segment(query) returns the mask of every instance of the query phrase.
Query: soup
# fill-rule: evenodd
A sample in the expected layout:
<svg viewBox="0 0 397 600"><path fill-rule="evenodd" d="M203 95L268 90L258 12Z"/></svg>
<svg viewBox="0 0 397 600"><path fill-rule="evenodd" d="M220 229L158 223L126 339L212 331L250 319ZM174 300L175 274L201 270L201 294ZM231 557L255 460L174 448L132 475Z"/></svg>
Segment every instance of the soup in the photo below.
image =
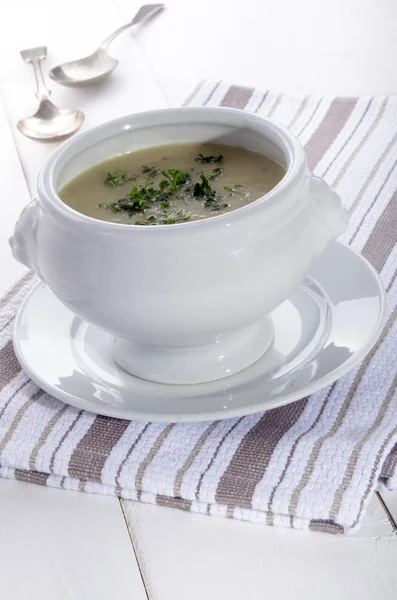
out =
<svg viewBox="0 0 397 600"><path fill-rule="evenodd" d="M278 184L285 174L284 167L264 155L241 148L215 144L180 144L148 148L113 158L86 171L67 184L59 194L62 200L73 209L83 214L100 220L146 226L179 223L203 219L237 209L260 198Z"/></svg>

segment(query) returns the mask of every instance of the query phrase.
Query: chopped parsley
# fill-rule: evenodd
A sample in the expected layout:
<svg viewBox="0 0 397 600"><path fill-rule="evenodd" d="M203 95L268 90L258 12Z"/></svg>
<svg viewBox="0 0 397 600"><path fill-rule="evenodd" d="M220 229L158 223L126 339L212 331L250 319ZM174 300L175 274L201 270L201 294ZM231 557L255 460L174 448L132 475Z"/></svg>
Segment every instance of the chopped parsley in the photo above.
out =
<svg viewBox="0 0 397 600"><path fill-rule="evenodd" d="M140 186L139 187L134 185L131 190L129 195L121 198L116 202L108 204L101 204L100 206L104 208L108 208L114 212L125 212L130 213L143 212L152 207L153 204L166 202L169 197L169 193L165 192L160 189L156 189L152 187Z"/></svg>
<svg viewBox="0 0 397 600"><path fill-rule="evenodd" d="M143 226L150 225L158 225L173 224L185 222L189 220L191 216L181 209L180 210L172 212L165 213L159 216L151 215L147 219L140 221L136 221L135 224Z"/></svg>
<svg viewBox="0 0 397 600"><path fill-rule="evenodd" d="M111 187L117 187L130 182L134 182L129 192L115 202L99 204L99 206L117 213L125 213L131 217L140 215L141 219L134 222L140 226L174 224L188 221L195 216L194 210L190 211L175 207L174 201L184 201L187 205L193 199L201 201L203 207L211 211L217 211L231 206L226 199L234 194L242 195L242 192L236 191L243 185L223 186L227 196L212 187L211 183L223 174L223 168L216 166L205 173L202 170L199 174L193 167L186 171L178 169L161 169L153 166L143 165L139 175L133 176L127 173L114 173L108 172L104 184ZM222 154L215 156L205 156L201 153L194 159L201 164L215 164L221 162L224 158ZM164 179L157 178L160 174Z"/></svg>
<svg viewBox="0 0 397 600"><path fill-rule="evenodd" d="M190 176L188 172L176 169L169 169L167 170L162 170L161 172L163 176L167 178L171 186L174 191L177 187L186 183L190 180Z"/></svg>
<svg viewBox="0 0 397 600"><path fill-rule="evenodd" d="M203 197L205 198L203 204L204 207L212 211L220 210L221 206L219 201L217 192L211 186L209 182L207 177L202 172L200 175L201 183L197 182L194 187L193 192L193 196L197 198Z"/></svg>
<svg viewBox="0 0 397 600"><path fill-rule="evenodd" d="M193 191L193 197L215 197L216 192L211 186L207 178L202 171L200 174L201 183L197 182L194 186Z"/></svg>
<svg viewBox="0 0 397 600"><path fill-rule="evenodd" d="M161 182L160 180L159 187L160 191L164 191L170 184L170 182L166 180L162 180Z"/></svg>
<svg viewBox="0 0 397 600"><path fill-rule="evenodd" d="M219 202L214 198L206 198L206 200L204 202L204 207L209 209L211 211L216 211L220 210L221 206Z"/></svg>
<svg viewBox="0 0 397 600"><path fill-rule="evenodd" d="M210 180L214 180L219 176L223 174L223 172L222 168L218 167L217 167L213 169L212 170L210 174L208 174L208 179Z"/></svg>
<svg viewBox="0 0 397 600"><path fill-rule="evenodd" d="M148 178L154 178L160 173L160 169L153 167L145 165L143 165L142 168L142 172L143 174L148 176Z"/></svg>
<svg viewBox="0 0 397 600"><path fill-rule="evenodd" d="M136 180L136 177L129 175L128 173L108 172L105 181L104 179L104 184L110 187L117 187L123 185L128 182Z"/></svg>
<svg viewBox="0 0 397 600"><path fill-rule="evenodd" d="M203 164L207 164L211 163L213 164L221 162L224 158L224 157L221 153L217 156L212 156L214 155L209 156L205 156L201 153L200 153L196 156L195 160L200 163Z"/></svg>
<svg viewBox="0 0 397 600"><path fill-rule="evenodd" d="M238 191L236 191L240 188L244 187L244 186L240 184L236 184L234 187L224 186L224 190L229 192L229 195L237 194L239 195L243 195L243 193Z"/></svg>

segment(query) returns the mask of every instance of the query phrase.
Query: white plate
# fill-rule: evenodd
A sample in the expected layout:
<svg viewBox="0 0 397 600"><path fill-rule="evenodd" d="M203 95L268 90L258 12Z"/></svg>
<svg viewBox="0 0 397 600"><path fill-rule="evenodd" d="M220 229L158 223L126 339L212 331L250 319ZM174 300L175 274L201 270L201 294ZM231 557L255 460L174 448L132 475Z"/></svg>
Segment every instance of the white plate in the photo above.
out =
<svg viewBox="0 0 397 600"><path fill-rule="evenodd" d="M298 400L334 382L361 361L378 339L385 319L385 295L377 274L366 260L340 243L334 241L316 261L304 283L272 315L275 333L274 343L261 359L240 373L218 381L194 385L172 385L153 383L139 379L122 370L113 360L109 350L110 336L98 328L82 321L61 304L47 287L40 283L32 290L19 309L14 328L14 347L20 363L29 376L44 390L70 405L96 413L124 419L173 422L214 420L264 411Z"/></svg>

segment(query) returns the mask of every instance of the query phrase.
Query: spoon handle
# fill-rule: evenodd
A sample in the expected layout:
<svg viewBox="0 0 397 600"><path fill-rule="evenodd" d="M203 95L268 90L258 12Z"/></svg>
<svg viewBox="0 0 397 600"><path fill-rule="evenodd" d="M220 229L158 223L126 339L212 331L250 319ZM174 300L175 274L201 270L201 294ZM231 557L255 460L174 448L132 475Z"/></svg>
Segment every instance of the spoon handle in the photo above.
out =
<svg viewBox="0 0 397 600"><path fill-rule="evenodd" d="M49 99L51 93L46 86L44 78L41 67L41 61L46 58L47 48L45 47L38 47L21 51L20 53L24 61L29 64L32 64L36 81L37 87L36 94L35 94L39 101Z"/></svg>
<svg viewBox="0 0 397 600"><path fill-rule="evenodd" d="M138 11L132 20L132 21L122 26L116 30L100 44L99 49L106 50L111 42L120 34L133 25L137 24L147 18L153 15L164 8L164 4L153 4L149 5L143 5Z"/></svg>

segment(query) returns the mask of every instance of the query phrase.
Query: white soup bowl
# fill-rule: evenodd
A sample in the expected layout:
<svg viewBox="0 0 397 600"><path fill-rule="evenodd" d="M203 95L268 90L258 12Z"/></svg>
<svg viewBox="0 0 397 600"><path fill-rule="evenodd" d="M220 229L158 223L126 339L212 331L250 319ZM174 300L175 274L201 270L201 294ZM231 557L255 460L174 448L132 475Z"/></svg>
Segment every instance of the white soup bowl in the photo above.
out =
<svg viewBox="0 0 397 600"><path fill-rule="evenodd" d="M80 134L59 147L44 166L39 177L37 199L24 208L10 243L17 260L32 268L65 306L78 316L110 333L112 356L122 368L141 378L166 383L194 383L218 379L239 371L256 361L272 343L271 312L288 297L303 279L314 259L330 241L346 229L347 217L335 192L308 170L303 147L291 133L276 123L239 110L209 107L169 109L126 116ZM58 193L69 181L84 171L110 158L147 147L188 142L194 143L209 142L238 146L267 155L285 166L287 174L275 188L259 199L234 211L203 220L178 224L146 227L100 221L81 214L63 203Z"/></svg>

